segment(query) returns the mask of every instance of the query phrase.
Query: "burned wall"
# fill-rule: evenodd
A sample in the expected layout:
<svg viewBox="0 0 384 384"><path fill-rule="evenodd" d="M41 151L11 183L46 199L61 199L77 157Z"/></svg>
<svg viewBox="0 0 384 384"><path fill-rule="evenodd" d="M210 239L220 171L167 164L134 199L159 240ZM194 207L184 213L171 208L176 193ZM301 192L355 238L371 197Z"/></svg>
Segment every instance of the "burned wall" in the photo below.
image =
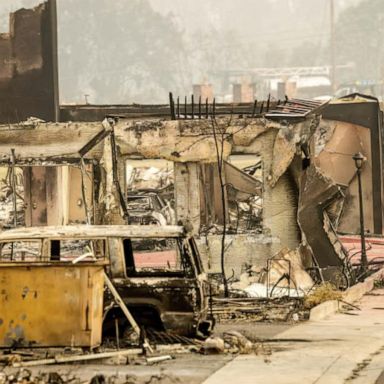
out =
<svg viewBox="0 0 384 384"><path fill-rule="evenodd" d="M372 158L370 138L370 130L362 126L345 122L341 122L330 120L322 120L320 130L332 134L322 146L316 158L316 164L323 172L328 177L342 188L344 196L340 209L337 216L337 227L339 232L346 233L360 233L359 222L358 199L358 190L356 170L352 156L356 153L361 152L366 156L366 160L363 166L361 174L363 186L364 214L365 227L367 231L374 233L374 204L372 204Z"/></svg>
<svg viewBox="0 0 384 384"><path fill-rule="evenodd" d="M362 170L365 229L369 232L377 234L383 234L383 203L384 199L383 180L384 169L383 162L383 116L378 99L358 94L353 94L331 102L323 112L323 118L319 131L320 149L317 150L317 163L328 177L338 184L344 187L346 194L343 204L343 209L338 223L338 230L342 232L359 233L358 220L359 216L358 209L358 190L355 163L352 158L353 154L360 152L365 156L366 160L363 165Z"/></svg>
<svg viewBox="0 0 384 384"><path fill-rule="evenodd" d="M319 119L284 125L285 133L281 134L282 125L265 119L246 119L241 118L230 121L230 126L226 126L228 137L223 144L223 152L226 162L234 155L244 155L262 159L262 180L259 187L255 179L246 186L262 196L262 225L260 233L253 230L227 234L226 263L230 273L232 268L237 275L246 264L265 265L267 258L271 257L283 247L295 248L299 246L301 240L300 231L297 223L298 189L289 167L298 150L297 148L311 125L317 126ZM222 220L220 189L214 171L217 167L217 161L211 121L167 121L155 120L138 121L122 119L114 126L120 154L125 158L140 156L144 158L163 158L175 163L176 217L191 225L197 237L204 264L209 272L219 272L220 258L220 227ZM231 173L224 175L226 184L235 176ZM230 120L224 119L217 123L224 127ZM208 216L216 226L207 226ZM232 172L236 169L232 164L226 163ZM299 161L297 165L297 173L302 169ZM250 176L244 173L242 182ZM239 189L244 193L246 188L242 185ZM287 141L291 140L293 144L288 146ZM240 168L236 173L242 173Z"/></svg>
<svg viewBox="0 0 384 384"><path fill-rule="evenodd" d="M244 272L247 266L265 267L269 258L277 253L283 248L281 239L277 237L273 237L267 234L227 234L225 244L226 249L225 258L225 265L228 278L233 275L237 278ZM212 235L201 236L196 238L196 242L201 256L205 271L212 273L221 273L221 260L220 256L221 250L221 236L210 234Z"/></svg>
<svg viewBox="0 0 384 384"><path fill-rule="evenodd" d="M56 4L55 0L50 0L30 9L20 9L10 15L10 30L8 34L0 34L0 122L5 123L19 122L25 120L31 116L37 117L47 121L58 121L58 85L57 62L57 39Z"/></svg>

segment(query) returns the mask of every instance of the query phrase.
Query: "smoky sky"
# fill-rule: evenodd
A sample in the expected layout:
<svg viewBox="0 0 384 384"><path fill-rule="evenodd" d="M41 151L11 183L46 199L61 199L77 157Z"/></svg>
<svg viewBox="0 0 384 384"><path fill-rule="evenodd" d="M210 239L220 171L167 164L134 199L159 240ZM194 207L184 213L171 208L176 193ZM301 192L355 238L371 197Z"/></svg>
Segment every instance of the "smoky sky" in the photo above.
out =
<svg viewBox="0 0 384 384"><path fill-rule="evenodd" d="M211 82L218 91L225 94L228 85L222 74L224 70L266 67L319 66L330 64L329 50L330 34L330 0L112 0L57 0L60 97L62 103L82 103L86 94L91 103L166 103L168 90L180 94L189 94L194 83ZM359 30L359 21L344 17L347 11L367 3L367 7L377 0L335 0L335 23L348 19L335 29L339 32L341 45L344 29ZM0 32L7 32L9 13L21 7L30 8L40 3L35 0L1 0L0 5ZM350 62L359 56L358 48L353 52L353 47L336 58L339 64ZM357 71L350 74L352 80L360 76Z"/></svg>

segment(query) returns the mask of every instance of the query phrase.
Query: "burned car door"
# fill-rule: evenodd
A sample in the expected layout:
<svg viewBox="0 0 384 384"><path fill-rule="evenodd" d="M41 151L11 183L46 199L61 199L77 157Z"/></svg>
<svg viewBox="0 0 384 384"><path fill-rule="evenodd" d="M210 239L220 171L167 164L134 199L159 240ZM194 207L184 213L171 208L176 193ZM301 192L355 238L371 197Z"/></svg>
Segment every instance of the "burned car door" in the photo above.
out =
<svg viewBox="0 0 384 384"><path fill-rule="evenodd" d="M114 285L139 324L161 330L169 330L186 335L195 333L202 304L201 286L197 278L197 272L188 241L183 238L122 238L120 248L124 257L125 277L121 278L120 271L117 276L113 276ZM121 263L111 262L111 265L117 265L121 267Z"/></svg>

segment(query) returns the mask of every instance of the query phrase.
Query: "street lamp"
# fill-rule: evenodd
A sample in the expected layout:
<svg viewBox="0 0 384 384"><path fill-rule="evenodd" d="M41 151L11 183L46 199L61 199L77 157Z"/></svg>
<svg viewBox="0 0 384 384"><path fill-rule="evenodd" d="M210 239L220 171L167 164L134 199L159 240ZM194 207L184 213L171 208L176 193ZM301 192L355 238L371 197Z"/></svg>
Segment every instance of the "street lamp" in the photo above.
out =
<svg viewBox="0 0 384 384"><path fill-rule="evenodd" d="M363 200L362 194L361 171L365 158L360 151L352 157L355 162L355 166L357 171L358 183L359 203L360 225L361 247L361 271L362 273L366 272L368 265L366 250L365 237L364 223Z"/></svg>

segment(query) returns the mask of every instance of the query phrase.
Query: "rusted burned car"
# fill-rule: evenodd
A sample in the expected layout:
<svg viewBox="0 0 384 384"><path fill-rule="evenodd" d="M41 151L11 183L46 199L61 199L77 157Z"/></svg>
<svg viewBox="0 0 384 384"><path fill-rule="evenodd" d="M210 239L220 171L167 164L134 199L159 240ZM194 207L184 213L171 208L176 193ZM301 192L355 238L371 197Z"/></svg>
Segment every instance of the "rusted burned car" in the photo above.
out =
<svg viewBox="0 0 384 384"><path fill-rule="evenodd" d="M170 331L182 335L208 334L212 326L208 314L208 285L194 240L180 226L140 226L128 225L98 226L76 225L78 226L25 228L6 231L0 234L0 260L19 261L33 265L43 261L51 263L68 262L75 265L98 263L102 260L106 271L117 290L139 325L159 331ZM114 332L117 323L122 336L129 327L120 309L106 290L104 304L103 329L105 333Z"/></svg>
<svg viewBox="0 0 384 384"><path fill-rule="evenodd" d="M145 225L155 224L156 225L173 225L173 210L169 204L160 196L160 194L154 191L150 191L142 190L144 191L129 192L127 196L127 207L129 211L130 218L130 222L134 224Z"/></svg>

